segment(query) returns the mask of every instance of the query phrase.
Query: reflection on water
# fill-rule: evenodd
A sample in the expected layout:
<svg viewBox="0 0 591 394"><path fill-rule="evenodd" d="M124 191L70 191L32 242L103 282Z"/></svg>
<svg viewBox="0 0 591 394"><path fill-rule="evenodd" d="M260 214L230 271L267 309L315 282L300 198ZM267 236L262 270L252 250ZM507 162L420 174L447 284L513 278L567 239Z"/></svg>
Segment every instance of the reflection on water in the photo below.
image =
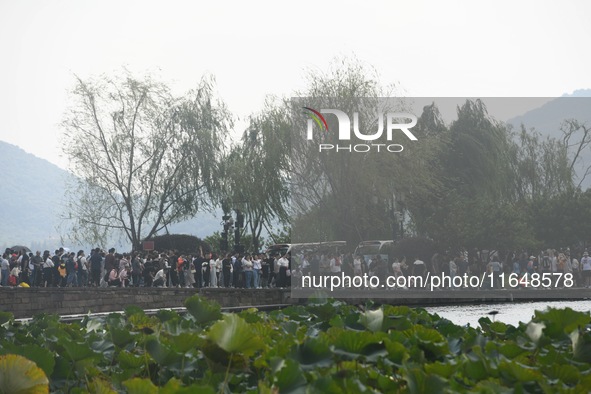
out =
<svg viewBox="0 0 591 394"><path fill-rule="evenodd" d="M520 322L529 322L533 316L535 310L544 310L549 307L560 308L570 307L572 310L591 312L591 300L583 300L581 301L563 301L541 302L498 303L494 304L465 305L429 307L424 308L431 313L435 313L453 322L458 325L463 325L470 324L471 327L479 327L478 319L487 316L493 319L488 313L492 311L498 311L495 320L516 326Z"/></svg>

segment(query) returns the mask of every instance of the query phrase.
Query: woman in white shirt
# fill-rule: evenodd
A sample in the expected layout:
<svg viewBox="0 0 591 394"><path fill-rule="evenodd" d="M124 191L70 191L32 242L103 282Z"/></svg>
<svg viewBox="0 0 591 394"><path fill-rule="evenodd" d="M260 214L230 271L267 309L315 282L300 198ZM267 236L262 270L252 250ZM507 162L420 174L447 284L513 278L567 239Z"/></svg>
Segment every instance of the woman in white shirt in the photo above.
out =
<svg viewBox="0 0 591 394"><path fill-rule="evenodd" d="M253 262L254 282L254 288L260 288L260 275L261 269L262 267L260 258L256 257L251 261Z"/></svg>
<svg viewBox="0 0 591 394"><path fill-rule="evenodd" d="M210 269L210 287L217 287L217 267L215 255L211 254L209 263Z"/></svg>

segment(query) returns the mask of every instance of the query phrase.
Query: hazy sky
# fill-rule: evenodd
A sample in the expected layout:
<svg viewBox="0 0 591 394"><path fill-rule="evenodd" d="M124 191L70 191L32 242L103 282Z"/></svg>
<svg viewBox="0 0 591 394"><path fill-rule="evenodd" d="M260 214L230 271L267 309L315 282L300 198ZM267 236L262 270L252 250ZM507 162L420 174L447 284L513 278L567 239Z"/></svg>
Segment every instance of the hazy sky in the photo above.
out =
<svg viewBox="0 0 591 394"><path fill-rule="evenodd" d="M398 83L409 95L432 97L461 96L557 96L591 86L591 51L589 47L591 36L591 1L380 1L362 2L340 1L124 1L84 1L0 0L0 140L18 145L27 151L65 167L67 161L59 156L59 123L67 106L68 90L72 88L74 74L84 77L114 72L125 66L133 72L154 72L180 93L193 87L205 72L216 76L218 92L236 115L244 117L260 108L266 94L287 96L305 84L303 77L307 69L325 70L335 56L354 56L378 70L384 83Z"/></svg>

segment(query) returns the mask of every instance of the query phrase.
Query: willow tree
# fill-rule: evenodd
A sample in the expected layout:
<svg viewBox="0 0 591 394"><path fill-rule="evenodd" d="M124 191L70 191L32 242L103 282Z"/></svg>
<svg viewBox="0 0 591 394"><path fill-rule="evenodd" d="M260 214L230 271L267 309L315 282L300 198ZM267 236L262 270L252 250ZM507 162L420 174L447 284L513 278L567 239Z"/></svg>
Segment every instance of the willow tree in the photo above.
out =
<svg viewBox="0 0 591 394"><path fill-rule="evenodd" d="M140 80L126 73L113 78L105 77L89 81L78 78L73 94L74 104L66 114L64 122L64 151L69 160L71 170L80 180L68 193L67 218L71 219L71 236L76 240L90 242L102 242L118 233L124 235L136 249L140 247L141 241L156 234L170 224L189 218L208 203L218 190L219 161L222 156L228 130L231 126L231 117L224 104L213 96L211 78L203 78L197 88L182 96L174 96L166 85L149 77Z"/></svg>
<svg viewBox="0 0 591 394"><path fill-rule="evenodd" d="M242 137L239 145L235 147L225 161L224 190L225 202L229 205L225 208L235 208L241 210L245 215L245 227L251 236L253 249L259 250L262 230L266 228L269 232L274 223L287 223L288 219L290 151L290 140L291 122L289 108L283 101L268 96L263 109L259 112L250 116L248 126Z"/></svg>
<svg viewBox="0 0 591 394"><path fill-rule="evenodd" d="M390 112L408 112L409 103L403 99L391 98L396 90L380 83L379 76L374 70L354 60L345 59L336 63L327 73L313 72L309 74L307 87L295 95L300 97L291 101L294 120L292 147L291 179L292 185L291 199L294 215L293 238L298 241L307 242L330 240L346 240L352 245L367 239L391 239L396 236L401 221L408 222L408 201L419 195L430 194L438 182L425 164L435 155L430 142L417 133L420 142L410 140L400 132L390 142L382 132L384 115ZM360 133L382 135L371 142L384 146L400 142L405 143L403 152L388 152L385 147L380 151L359 152L330 150L320 151L319 144L346 145L348 141L341 141L335 131L340 129L335 115L326 116L326 129L316 128L310 140L307 134L306 122L311 118L302 107L321 109L326 108L336 108L349 115L355 130L355 115ZM352 143L365 141L353 139Z"/></svg>

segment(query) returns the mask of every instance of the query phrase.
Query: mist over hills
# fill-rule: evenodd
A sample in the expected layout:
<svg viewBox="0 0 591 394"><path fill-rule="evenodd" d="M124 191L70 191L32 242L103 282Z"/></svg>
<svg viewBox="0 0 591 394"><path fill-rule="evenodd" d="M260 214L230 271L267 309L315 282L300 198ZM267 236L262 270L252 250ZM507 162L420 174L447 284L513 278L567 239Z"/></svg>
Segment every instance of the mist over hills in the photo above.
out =
<svg viewBox="0 0 591 394"><path fill-rule="evenodd" d="M39 158L10 143L0 142L0 159L2 163L2 169L0 173L0 184L2 188L0 192L0 215L2 222L0 229L0 246L6 247L20 243L26 245L36 244L49 247L54 244L60 244L57 228L60 222L59 215L63 210L65 193L64 188L67 183L75 180L72 175L47 161Z"/></svg>
<svg viewBox="0 0 591 394"><path fill-rule="evenodd" d="M75 177L70 173L47 161L27 152L15 145L0 141L0 215L0 250L19 244L27 246L33 250L53 250L61 246L89 249L90 245L77 245L63 244L60 232L64 226L61 217L65 213L66 185L76 182ZM221 214L203 212L189 220L169 226L170 233L191 234L202 238L220 230ZM110 244L101 246L113 246L120 250L127 250L131 247L125 242L113 240Z"/></svg>
<svg viewBox="0 0 591 394"><path fill-rule="evenodd" d="M522 115L508 120L507 122L517 129L523 124L527 130L533 128L539 132L544 136L548 136L562 141L563 135L561 129L562 123L566 120L573 119L585 124L587 127L591 127L591 89L575 90L572 94L566 94L559 98L554 99L539 107L529 111ZM580 177L591 162L591 150L586 148L581 154L581 159L579 163L575 168L576 176ZM581 185L583 191L591 186L591 177L588 176ZM577 139L571 139L572 143Z"/></svg>
<svg viewBox="0 0 591 394"><path fill-rule="evenodd" d="M507 122L518 128L522 123L528 129L533 127L544 135L548 135L555 138L561 138L562 134L560 130L561 124L565 119L576 119L582 122L586 122L591 123L591 89L577 90L571 94L566 94L559 98L550 101L538 108L531 110L520 116L508 120Z"/></svg>

